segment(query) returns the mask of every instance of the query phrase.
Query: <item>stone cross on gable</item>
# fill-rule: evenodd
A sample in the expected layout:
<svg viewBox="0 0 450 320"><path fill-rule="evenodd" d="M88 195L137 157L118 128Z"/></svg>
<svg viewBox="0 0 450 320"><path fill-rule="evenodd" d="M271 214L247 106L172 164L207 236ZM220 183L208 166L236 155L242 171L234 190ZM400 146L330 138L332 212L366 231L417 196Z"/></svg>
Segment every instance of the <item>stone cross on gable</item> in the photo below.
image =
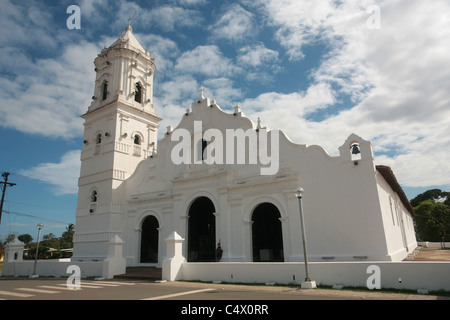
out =
<svg viewBox="0 0 450 320"><path fill-rule="evenodd" d="M204 99L204 92L206 89L202 86L199 91L201 94L201 99Z"/></svg>

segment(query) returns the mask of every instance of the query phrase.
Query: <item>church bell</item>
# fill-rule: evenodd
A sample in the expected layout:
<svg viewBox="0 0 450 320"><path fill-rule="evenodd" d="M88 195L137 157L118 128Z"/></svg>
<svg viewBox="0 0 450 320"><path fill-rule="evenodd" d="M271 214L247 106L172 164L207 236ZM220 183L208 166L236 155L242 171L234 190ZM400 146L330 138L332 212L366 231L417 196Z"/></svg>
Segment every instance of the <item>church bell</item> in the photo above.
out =
<svg viewBox="0 0 450 320"><path fill-rule="evenodd" d="M356 155L359 154L360 154L360 150L358 145L357 144L353 144L351 148L352 148L352 154Z"/></svg>

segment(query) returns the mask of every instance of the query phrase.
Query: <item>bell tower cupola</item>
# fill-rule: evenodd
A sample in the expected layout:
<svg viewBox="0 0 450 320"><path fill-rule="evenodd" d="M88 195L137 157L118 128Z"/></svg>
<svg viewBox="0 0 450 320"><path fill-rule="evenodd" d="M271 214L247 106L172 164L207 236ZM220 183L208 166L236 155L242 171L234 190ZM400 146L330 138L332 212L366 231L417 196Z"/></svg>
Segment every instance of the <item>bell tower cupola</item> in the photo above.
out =
<svg viewBox="0 0 450 320"><path fill-rule="evenodd" d="M147 112L156 114L153 103L153 77L156 70L154 59L140 44L132 33L132 27L128 25L123 35L118 39L108 48L104 48L94 61L96 76L95 87L91 105L88 112L93 111L116 100L118 100L130 106Z"/></svg>

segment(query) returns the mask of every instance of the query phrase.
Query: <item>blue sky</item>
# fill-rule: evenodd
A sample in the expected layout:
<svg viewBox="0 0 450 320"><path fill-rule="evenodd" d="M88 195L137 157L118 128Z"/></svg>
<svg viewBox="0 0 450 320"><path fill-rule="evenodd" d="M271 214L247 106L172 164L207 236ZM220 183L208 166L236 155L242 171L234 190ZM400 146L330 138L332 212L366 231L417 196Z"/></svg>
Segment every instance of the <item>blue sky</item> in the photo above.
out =
<svg viewBox="0 0 450 320"><path fill-rule="evenodd" d="M206 88L205 96L216 99L221 108L230 110L238 102L247 116L255 121L259 116L267 127L283 130L296 143L322 146L330 155L337 155L338 148L352 132L372 142L377 163L391 166L409 198L431 188L450 190L450 35L450 3L446 0L380 0L313 0L264 0L214 1L210 0L120 1L99 0L87 1L0 1L0 172L11 172L10 181L18 185L8 189L0 229L1 240L9 233L37 235L36 223L44 223L43 234L53 233L59 236L69 222L74 222L77 203L77 183L83 126L80 116L87 110L94 86L93 60L103 47L111 45L124 31L131 15L134 36L156 59L154 100L163 128L170 124L176 126L187 108L198 97L200 85ZM81 8L81 29L68 29L66 23L70 15L66 11L71 4Z"/></svg>

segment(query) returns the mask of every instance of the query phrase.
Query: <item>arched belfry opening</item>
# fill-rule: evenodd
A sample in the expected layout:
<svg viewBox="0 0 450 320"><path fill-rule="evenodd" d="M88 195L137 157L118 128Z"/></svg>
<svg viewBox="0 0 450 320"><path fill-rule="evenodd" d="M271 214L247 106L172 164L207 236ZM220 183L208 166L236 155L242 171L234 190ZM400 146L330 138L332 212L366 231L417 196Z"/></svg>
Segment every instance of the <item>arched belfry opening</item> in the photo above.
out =
<svg viewBox="0 0 450 320"><path fill-rule="evenodd" d="M135 84L135 94L134 92L135 100L136 102L141 103L142 101L142 87L140 83L139 82Z"/></svg>
<svg viewBox="0 0 450 320"><path fill-rule="evenodd" d="M216 254L215 245L216 241L215 237L216 229L215 214L215 209L214 205L210 199L206 197L198 197L191 205L188 214L189 218L188 223L188 262L215 262L215 252Z"/></svg>
<svg viewBox="0 0 450 320"><path fill-rule="evenodd" d="M254 210L252 216L252 235L253 257L253 262L283 262L284 259L282 232L282 228L280 219L281 217L280 213L277 207L271 203L266 202L258 205Z"/></svg>
<svg viewBox="0 0 450 320"><path fill-rule="evenodd" d="M102 87L102 100L106 100L107 99L108 91L108 82L106 81L104 81Z"/></svg>
<svg viewBox="0 0 450 320"><path fill-rule="evenodd" d="M158 221L154 216L150 215L145 218L142 223L141 232L140 260L140 263L158 263L158 256L159 234L159 225Z"/></svg>
<svg viewBox="0 0 450 320"><path fill-rule="evenodd" d="M351 159L352 161L356 161L361 160L361 151L360 146L358 142L352 142L350 145Z"/></svg>

